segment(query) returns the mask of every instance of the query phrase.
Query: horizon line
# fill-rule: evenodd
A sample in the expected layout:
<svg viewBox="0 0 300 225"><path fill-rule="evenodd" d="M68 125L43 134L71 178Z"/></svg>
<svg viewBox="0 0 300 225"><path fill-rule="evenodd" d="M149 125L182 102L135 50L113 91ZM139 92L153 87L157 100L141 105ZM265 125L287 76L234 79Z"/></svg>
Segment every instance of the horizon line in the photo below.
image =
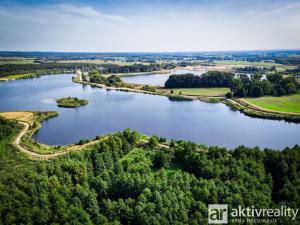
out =
<svg viewBox="0 0 300 225"><path fill-rule="evenodd" d="M272 49L249 49L229 50L206 50L186 51L67 51L37 50L0 50L0 53L7 52L9 52L14 53L12 52L21 53L205 53L224 52L240 52L255 51L259 52L259 51L263 52L264 51L300 51L300 48L276 48Z"/></svg>

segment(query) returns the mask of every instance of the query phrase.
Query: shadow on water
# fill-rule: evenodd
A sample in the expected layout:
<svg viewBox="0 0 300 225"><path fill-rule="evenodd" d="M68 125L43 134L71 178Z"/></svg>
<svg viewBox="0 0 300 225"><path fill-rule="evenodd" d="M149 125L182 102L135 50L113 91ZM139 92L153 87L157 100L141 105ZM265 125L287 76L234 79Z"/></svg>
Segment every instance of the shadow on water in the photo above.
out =
<svg viewBox="0 0 300 225"><path fill-rule="evenodd" d="M169 101L174 102L190 102L195 100L191 99L190 99L178 96L168 96Z"/></svg>

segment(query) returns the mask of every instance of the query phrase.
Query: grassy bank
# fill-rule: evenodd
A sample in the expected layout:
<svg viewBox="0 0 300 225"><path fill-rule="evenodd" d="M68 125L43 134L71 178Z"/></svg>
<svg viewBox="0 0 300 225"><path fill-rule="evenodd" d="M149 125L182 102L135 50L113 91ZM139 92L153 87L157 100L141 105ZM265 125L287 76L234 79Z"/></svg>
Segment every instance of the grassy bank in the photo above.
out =
<svg viewBox="0 0 300 225"><path fill-rule="evenodd" d="M247 103L247 102L237 99L227 99L226 101L225 99L225 104L231 107L244 113L245 115L258 118L272 119L277 120L284 120L290 122L294 122L299 123L300 121L300 115L288 113L274 111L270 111L263 109L261 109Z"/></svg>
<svg viewBox="0 0 300 225"><path fill-rule="evenodd" d="M158 88L153 86L151 91L145 90L145 86L141 85L130 85L123 82L111 86L107 86L104 84L100 84L83 81L79 81L76 77L73 81L78 83L85 84L97 87L102 88L121 91L142 93L146 94L159 95L166 96L172 98L177 98L191 100L199 100L214 103L222 102L231 107L242 112L246 115L253 117L270 119L291 121L292 122L300 122L300 115L295 115L289 114L282 112L269 112L263 109L259 109L256 107L252 107L248 104L243 101L239 102L238 103L239 99L232 100L221 97L216 97L219 96L214 94L227 93L229 89L225 88L214 88L211 90L207 90L211 88L206 88L202 90L188 89L174 89L172 93L172 89ZM180 90L186 90L187 92L179 94ZM199 95L192 95L191 93L195 94ZM205 93L207 95L202 95ZM173 92L176 90L177 92Z"/></svg>
<svg viewBox="0 0 300 225"><path fill-rule="evenodd" d="M170 89L176 94L190 95L197 96L223 96L228 92L231 90L228 88L185 88L183 89Z"/></svg>
<svg viewBox="0 0 300 225"><path fill-rule="evenodd" d="M257 98L243 98L242 100L254 105L260 107L264 109L277 111L281 112L296 113L300 113L300 93L297 93L299 94L284 96L278 97L268 96Z"/></svg>
<svg viewBox="0 0 300 225"><path fill-rule="evenodd" d="M37 78L44 75L49 75L66 74L73 74L76 72L72 71L57 70L53 70L51 71L38 71L34 73L18 74L3 76L2 77L0 73L0 82L3 81L16 80L20 79Z"/></svg>
<svg viewBox="0 0 300 225"><path fill-rule="evenodd" d="M23 74L11 75L3 77L0 77L0 81L4 81L13 80L21 79L34 78L38 76L34 73L30 73L28 74Z"/></svg>
<svg viewBox="0 0 300 225"><path fill-rule="evenodd" d="M0 65L7 64L21 65L28 64L34 64L34 59L32 58L1 58L0 61Z"/></svg>
<svg viewBox="0 0 300 225"><path fill-rule="evenodd" d="M47 154L57 152L65 149L63 148L65 147L50 146L39 143L32 139L32 135L41 127L41 122L53 117L58 116L58 113L54 111L46 112L33 112L27 111L25 112L2 112L0 113L0 117L11 120L16 121L24 122L28 124L29 124L29 129L26 133L22 138L21 141L21 145L26 148L29 149L34 152L43 154Z"/></svg>

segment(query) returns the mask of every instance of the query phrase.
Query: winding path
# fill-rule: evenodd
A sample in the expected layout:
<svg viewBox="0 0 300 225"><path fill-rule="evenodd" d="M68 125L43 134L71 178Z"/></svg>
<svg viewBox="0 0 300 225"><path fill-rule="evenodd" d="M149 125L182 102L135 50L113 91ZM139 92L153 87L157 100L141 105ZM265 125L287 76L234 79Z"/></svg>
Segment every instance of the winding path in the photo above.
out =
<svg viewBox="0 0 300 225"><path fill-rule="evenodd" d="M26 133L29 129L29 124L25 122L18 121L19 123L23 125L23 127L22 131L21 131L13 142L13 145L19 150L29 156L30 159L39 160L48 160L56 157L59 156L67 154L71 152L79 151L87 147L95 144L107 138L107 136L102 138L98 140L92 141L86 144L78 146L78 145L71 146L71 147L64 151L55 153L47 154L41 154L29 149L28 148L21 145L21 140L22 138Z"/></svg>
<svg viewBox="0 0 300 225"><path fill-rule="evenodd" d="M108 136L105 136L98 140L95 140L82 145L75 145L70 147L64 151L55 153L48 154L44 154L38 153L28 148L21 145L21 140L24 135L28 132L30 126L27 122L19 121L18 122L23 125L23 129L22 130L18 135L13 142L13 145L20 151L26 154L30 159L37 160L47 160L60 156L73 152L79 151L82 150L87 147L98 143L108 138ZM158 144L157 146L161 148L169 148L169 146L164 144ZM144 143L148 143L148 141L146 140L140 139L140 141Z"/></svg>

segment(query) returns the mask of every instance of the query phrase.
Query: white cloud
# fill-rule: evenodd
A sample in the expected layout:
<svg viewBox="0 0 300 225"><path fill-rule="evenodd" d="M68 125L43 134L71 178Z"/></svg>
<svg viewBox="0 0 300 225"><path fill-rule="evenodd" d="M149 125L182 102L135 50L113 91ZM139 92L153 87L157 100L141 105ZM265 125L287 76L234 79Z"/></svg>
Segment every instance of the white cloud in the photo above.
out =
<svg viewBox="0 0 300 225"><path fill-rule="evenodd" d="M41 50L64 51L195 51L218 50L257 49L282 48L299 48L300 31L299 26L299 4L289 5L277 4L266 6L243 8L238 7L234 8L224 5L195 7L182 9L164 8L150 8L136 12L132 11L130 15L125 16L106 13L87 6L67 5L60 4L48 6L30 7L18 7L12 8L0 7L0 50Z"/></svg>
<svg viewBox="0 0 300 225"><path fill-rule="evenodd" d="M50 9L59 14L62 14L72 16L84 17L89 18L95 20L104 20L116 22L129 22L129 19L125 17L117 15L110 14L106 14L96 10L91 7L87 6L80 7L72 5L58 5L58 6L47 8L44 9L48 10Z"/></svg>

